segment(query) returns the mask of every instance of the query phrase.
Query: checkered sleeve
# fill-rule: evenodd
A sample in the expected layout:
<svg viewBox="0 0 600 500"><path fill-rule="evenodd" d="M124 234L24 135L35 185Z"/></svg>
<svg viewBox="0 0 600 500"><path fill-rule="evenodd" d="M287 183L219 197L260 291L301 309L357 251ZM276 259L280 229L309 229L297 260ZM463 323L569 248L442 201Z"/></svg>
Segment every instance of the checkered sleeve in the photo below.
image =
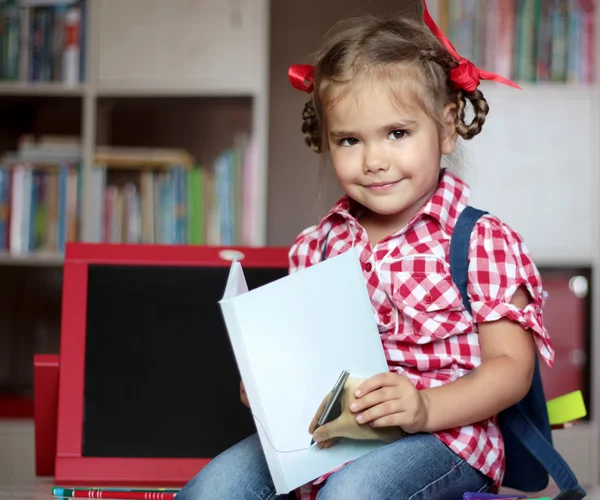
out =
<svg viewBox="0 0 600 500"><path fill-rule="evenodd" d="M548 333L544 325L542 311L546 296L539 272L521 236L507 225L496 218L488 215L479 220L471 236L470 245L469 282L468 289L475 323L489 322L504 318L518 322L523 328L532 332L538 349L545 362L551 367L554 359L554 350ZM524 286L530 295L530 302L523 310L510 303L515 292L520 286Z"/></svg>
<svg viewBox="0 0 600 500"><path fill-rule="evenodd" d="M305 229L299 234L290 248L288 256L289 256L289 270L290 274L317 263L319 255L318 250L319 243L317 227L316 226L312 226Z"/></svg>

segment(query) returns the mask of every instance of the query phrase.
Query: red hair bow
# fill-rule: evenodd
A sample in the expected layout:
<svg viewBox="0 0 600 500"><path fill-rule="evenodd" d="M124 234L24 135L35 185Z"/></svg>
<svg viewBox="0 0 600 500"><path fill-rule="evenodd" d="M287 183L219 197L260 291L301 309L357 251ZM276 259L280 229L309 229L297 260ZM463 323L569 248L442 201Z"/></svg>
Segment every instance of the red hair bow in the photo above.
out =
<svg viewBox="0 0 600 500"><path fill-rule="evenodd" d="M426 0L423 0L424 10L424 19L425 23L444 46L451 56L459 62L458 66L450 71L450 79L458 88L462 88L468 92L472 92L478 88L481 79L485 80L494 81L505 84L518 89L522 89L518 85L503 77L494 73L479 69L469 60L459 55L454 47L438 27L428 11Z"/></svg>
<svg viewBox="0 0 600 500"><path fill-rule="evenodd" d="M438 27L428 11L426 0L423 0L424 10L424 22L452 56L460 64L450 71L450 80L454 83L457 88L461 88L468 92L472 92L478 88L481 79L486 80L499 82L518 89L522 89L518 85L503 77L494 73L479 69L469 60L459 55L454 47ZM288 75L290 81L294 88L309 93L313 91L314 85L314 74L315 68L310 65L302 64L304 65L294 65L289 68Z"/></svg>
<svg viewBox="0 0 600 500"><path fill-rule="evenodd" d="M289 67L288 76L293 87L297 89L308 93L312 92L314 85L314 73L315 69L313 65L296 65Z"/></svg>

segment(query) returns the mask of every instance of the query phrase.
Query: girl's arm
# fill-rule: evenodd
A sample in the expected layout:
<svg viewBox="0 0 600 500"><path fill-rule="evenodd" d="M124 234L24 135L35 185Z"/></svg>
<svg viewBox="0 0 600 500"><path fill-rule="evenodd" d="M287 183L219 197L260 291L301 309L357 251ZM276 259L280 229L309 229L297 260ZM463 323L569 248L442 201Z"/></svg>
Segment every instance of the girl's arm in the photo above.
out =
<svg viewBox="0 0 600 500"><path fill-rule="evenodd" d="M433 432L468 425L490 418L519 401L526 395L530 387L535 365L536 348L547 364L551 365L555 353L544 328L541 312L544 294L539 274L527 249L519 235L495 218L489 216L478 223L471 238L469 269L469 296L478 331L482 362L477 369L455 381L436 388L418 390L408 377L392 372L381 373L364 381L355 391L356 401L349 406L358 423L378 427L399 426L408 433ZM339 431L333 422L314 432L323 440ZM514 283L523 283L515 294L509 291Z"/></svg>
<svg viewBox="0 0 600 500"><path fill-rule="evenodd" d="M534 370L536 352L532 333L523 329L519 324L506 318L493 322L478 324L482 362L480 366L468 375L446 385L439 387L420 391L427 409L427 418L421 431L432 432L473 423L489 418L521 400L529 390ZM523 310L528 303L529 299L523 288L519 288L510 302Z"/></svg>
<svg viewBox="0 0 600 500"><path fill-rule="evenodd" d="M432 389L417 390L407 377L391 372L381 374L366 380L357 389L355 403L350 406L359 424L369 424L375 427L399 426L408 433L433 432L475 423L491 417L522 399L529 390L535 365L535 346L532 332L524 329L517 322L507 319L479 323L480 346L482 354L482 363L477 369L455 381ZM524 288L519 288L512 298L511 303L522 310L528 305L529 297ZM336 433L335 425L330 424L330 429L317 430L320 439L327 439Z"/></svg>

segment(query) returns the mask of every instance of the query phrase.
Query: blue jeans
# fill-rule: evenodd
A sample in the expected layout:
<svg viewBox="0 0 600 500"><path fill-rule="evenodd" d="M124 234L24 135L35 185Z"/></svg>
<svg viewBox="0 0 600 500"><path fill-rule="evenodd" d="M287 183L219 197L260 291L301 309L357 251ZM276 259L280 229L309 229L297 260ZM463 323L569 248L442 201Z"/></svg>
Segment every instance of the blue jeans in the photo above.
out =
<svg viewBox="0 0 600 500"><path fill-rule="evenodd" d="M493 482L459 457L432 434L417 434L406 437L361 457L328 477L318 494L318 500L459 500L466 491L488 491ZM270 475L257 435L252 435L216 457L177 493L177 500L274 500L293 499L294 495L277 496Z"/></svg>

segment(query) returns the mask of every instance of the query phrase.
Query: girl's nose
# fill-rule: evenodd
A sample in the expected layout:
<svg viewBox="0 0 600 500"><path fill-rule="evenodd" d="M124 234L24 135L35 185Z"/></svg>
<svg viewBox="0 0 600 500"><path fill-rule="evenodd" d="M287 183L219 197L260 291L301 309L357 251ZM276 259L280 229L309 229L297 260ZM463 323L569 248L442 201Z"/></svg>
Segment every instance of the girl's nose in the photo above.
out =
<svg viewBox="0 0 600 500"><path fill-rule="evenodd" d="M386 171L389 169L389 163L385 154L380 148L374 147L369 147L365 149L363 165L363 169L365 173L374 173Z"/></svg>

